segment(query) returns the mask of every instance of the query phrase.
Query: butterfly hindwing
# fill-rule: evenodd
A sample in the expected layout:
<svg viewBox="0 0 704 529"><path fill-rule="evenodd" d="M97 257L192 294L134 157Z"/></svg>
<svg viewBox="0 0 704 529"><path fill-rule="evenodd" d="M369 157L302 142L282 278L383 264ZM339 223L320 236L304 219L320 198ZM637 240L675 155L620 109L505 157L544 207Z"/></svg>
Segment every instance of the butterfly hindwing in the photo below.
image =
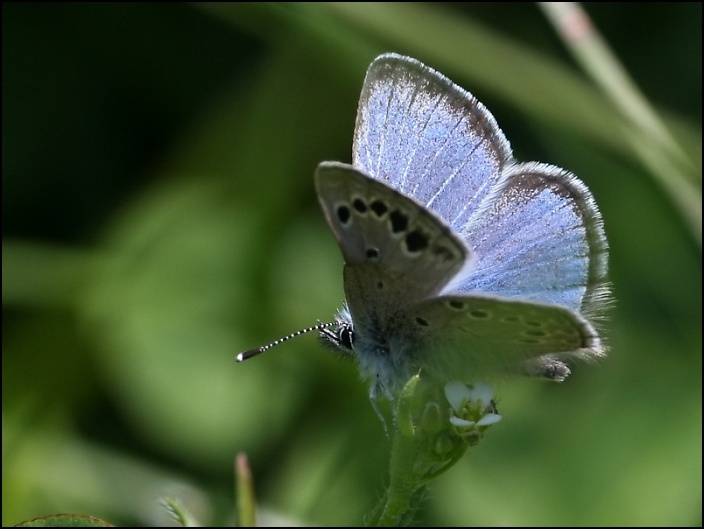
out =
<svg viewBox="0 0 704 529"><path fill-rule="evenodd" d="M419 351L419 364L432 372L478 375L509 369L521 362L547 355L557 358L601 356L604 349L595 330L589 322L571 310L554 304L544 304L501 298L489 295L476 294L463 296L444 296L427 300L409 309L407 317L414 327L415 344Z"/></svg>
<svg viewBox="0 0 704 529"><path fill-rule="evenodd" d="M477 268L458 286L459 290L470 292L482 292L546 303L556 303L578 311L594 312L590 307L605 294L606 255L607 246L600 215L591 194L584 184L573 175L562 169L545 164L529 163L518 165L507 171L505 181L498 193L488 199L461 234L476 251L478 259Z"/></svg>

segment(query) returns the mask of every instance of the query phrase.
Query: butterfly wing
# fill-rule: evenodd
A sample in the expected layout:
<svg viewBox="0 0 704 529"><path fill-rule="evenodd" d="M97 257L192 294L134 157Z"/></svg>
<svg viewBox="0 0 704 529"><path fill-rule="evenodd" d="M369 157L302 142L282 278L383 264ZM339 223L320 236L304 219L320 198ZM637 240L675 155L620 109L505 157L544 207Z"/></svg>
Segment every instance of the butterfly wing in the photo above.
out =
<svg viewBox="0 0 704 529"><path fill-rule="evenodd" d="M409 310L408 317L414 329L414 346L419 352L419 362L423 368L447 378L475 377L513 368L530 363L535 373L558 380L568 375L570 370L557 359L569 357L591 358L603 354L603 348L597 333L590 323L573 311L558 305L536 303L477 294L468 296L444 296L427 300ZM559 370L551 372L546 366Z"/></svg>
<svg viewBox="0 0 704 529"><path fill-rule="evenodd" d="M458 291L490 293L513 298L520 298L546 303L556 303L592 316L596 305L603 304L607 289L605 285L607 246L600 214L590 193L582 182L566 171L546 164L531 163L517 165L506 171L506 179L499 192L489 197L468 224L461 234L476 251L478 262L476 268L465 277L454 282Z"/></svg>
<svg viewBox="0 0 704 529"><path fill-rule="evenodd" d="M412 197L435 213L458 233L477 208L500 180L503 168L510 164L512 156L509 144L489 111L472 95L456 85L443 75L413 59L393 54L385 54L377 58L368 69L360 98L353 145L353 165L365 173Z"/></svg>
<svg viewBox="0 0 704 529"><path fill-rule="evenodd" d="M345 280L345 289L350 310L354 317L375 309L380 305L417 302L437 293L466 266L472 266L472 253L451 230L432 214L414 201L349 165L335 162L324 162L319 165L315 177L317 192L323 211L341 249L350 278Z"/></svg>

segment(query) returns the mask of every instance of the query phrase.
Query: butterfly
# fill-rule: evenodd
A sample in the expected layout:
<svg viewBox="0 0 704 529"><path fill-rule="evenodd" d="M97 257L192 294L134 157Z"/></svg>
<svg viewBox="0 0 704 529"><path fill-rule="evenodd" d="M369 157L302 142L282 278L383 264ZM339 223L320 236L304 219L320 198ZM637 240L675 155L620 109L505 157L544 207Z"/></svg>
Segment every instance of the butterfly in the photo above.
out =
<svg viewBox="0 0 704 529"><path fill-rule="evenodd" d="M367 71L360 98L354 134L352 163L322 162L315 171L315 187L322 210L343 255L345 302L333 323L317 325L266 346L238 355L241 361L299 333L317 329L323 341L357 360L362 376L372 381L372 394L380 389L390 396L418 371L440 380L472 380L495 373L516 371L561 382L570 374L569 360L592 359L606 355L596 324L610 298L606 280L608 247L599 210L589 190L576 176L558 167L538 162L518 163L494 116L473 96L440 73L409 57L387 52L374 60Z"/></svg>

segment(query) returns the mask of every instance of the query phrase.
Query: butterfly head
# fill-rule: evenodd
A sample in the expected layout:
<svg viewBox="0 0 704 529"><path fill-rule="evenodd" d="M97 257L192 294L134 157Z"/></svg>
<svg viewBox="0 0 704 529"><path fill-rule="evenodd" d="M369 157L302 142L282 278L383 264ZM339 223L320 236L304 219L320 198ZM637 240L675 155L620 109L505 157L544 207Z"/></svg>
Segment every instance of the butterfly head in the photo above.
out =
<svg viewBox="0 0 704 529"><path fill-rule="evenodd" d="M345 304L338 312L335 322L331 325L320 329L319 337L323 344L329 346L344 355L351 355L353 351L354 329L349 312Z"/></svg>

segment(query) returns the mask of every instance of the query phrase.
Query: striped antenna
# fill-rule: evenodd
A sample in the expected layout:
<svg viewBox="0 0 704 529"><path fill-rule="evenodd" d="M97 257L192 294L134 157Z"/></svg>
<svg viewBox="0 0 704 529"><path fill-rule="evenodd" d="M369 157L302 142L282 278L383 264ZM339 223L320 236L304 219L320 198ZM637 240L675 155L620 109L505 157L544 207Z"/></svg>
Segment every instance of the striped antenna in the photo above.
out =
<svg viewBox="0 0 704 529"><path fill-rule="evenodd" d="M241 362L259 354L290 339L312 331L320 331L328 328L334 325L338 324L338 322L330 322L326 323L320 323L314 326L300 330L276 340L268 345L246 351L237 355L236 361Z"/></svg>

